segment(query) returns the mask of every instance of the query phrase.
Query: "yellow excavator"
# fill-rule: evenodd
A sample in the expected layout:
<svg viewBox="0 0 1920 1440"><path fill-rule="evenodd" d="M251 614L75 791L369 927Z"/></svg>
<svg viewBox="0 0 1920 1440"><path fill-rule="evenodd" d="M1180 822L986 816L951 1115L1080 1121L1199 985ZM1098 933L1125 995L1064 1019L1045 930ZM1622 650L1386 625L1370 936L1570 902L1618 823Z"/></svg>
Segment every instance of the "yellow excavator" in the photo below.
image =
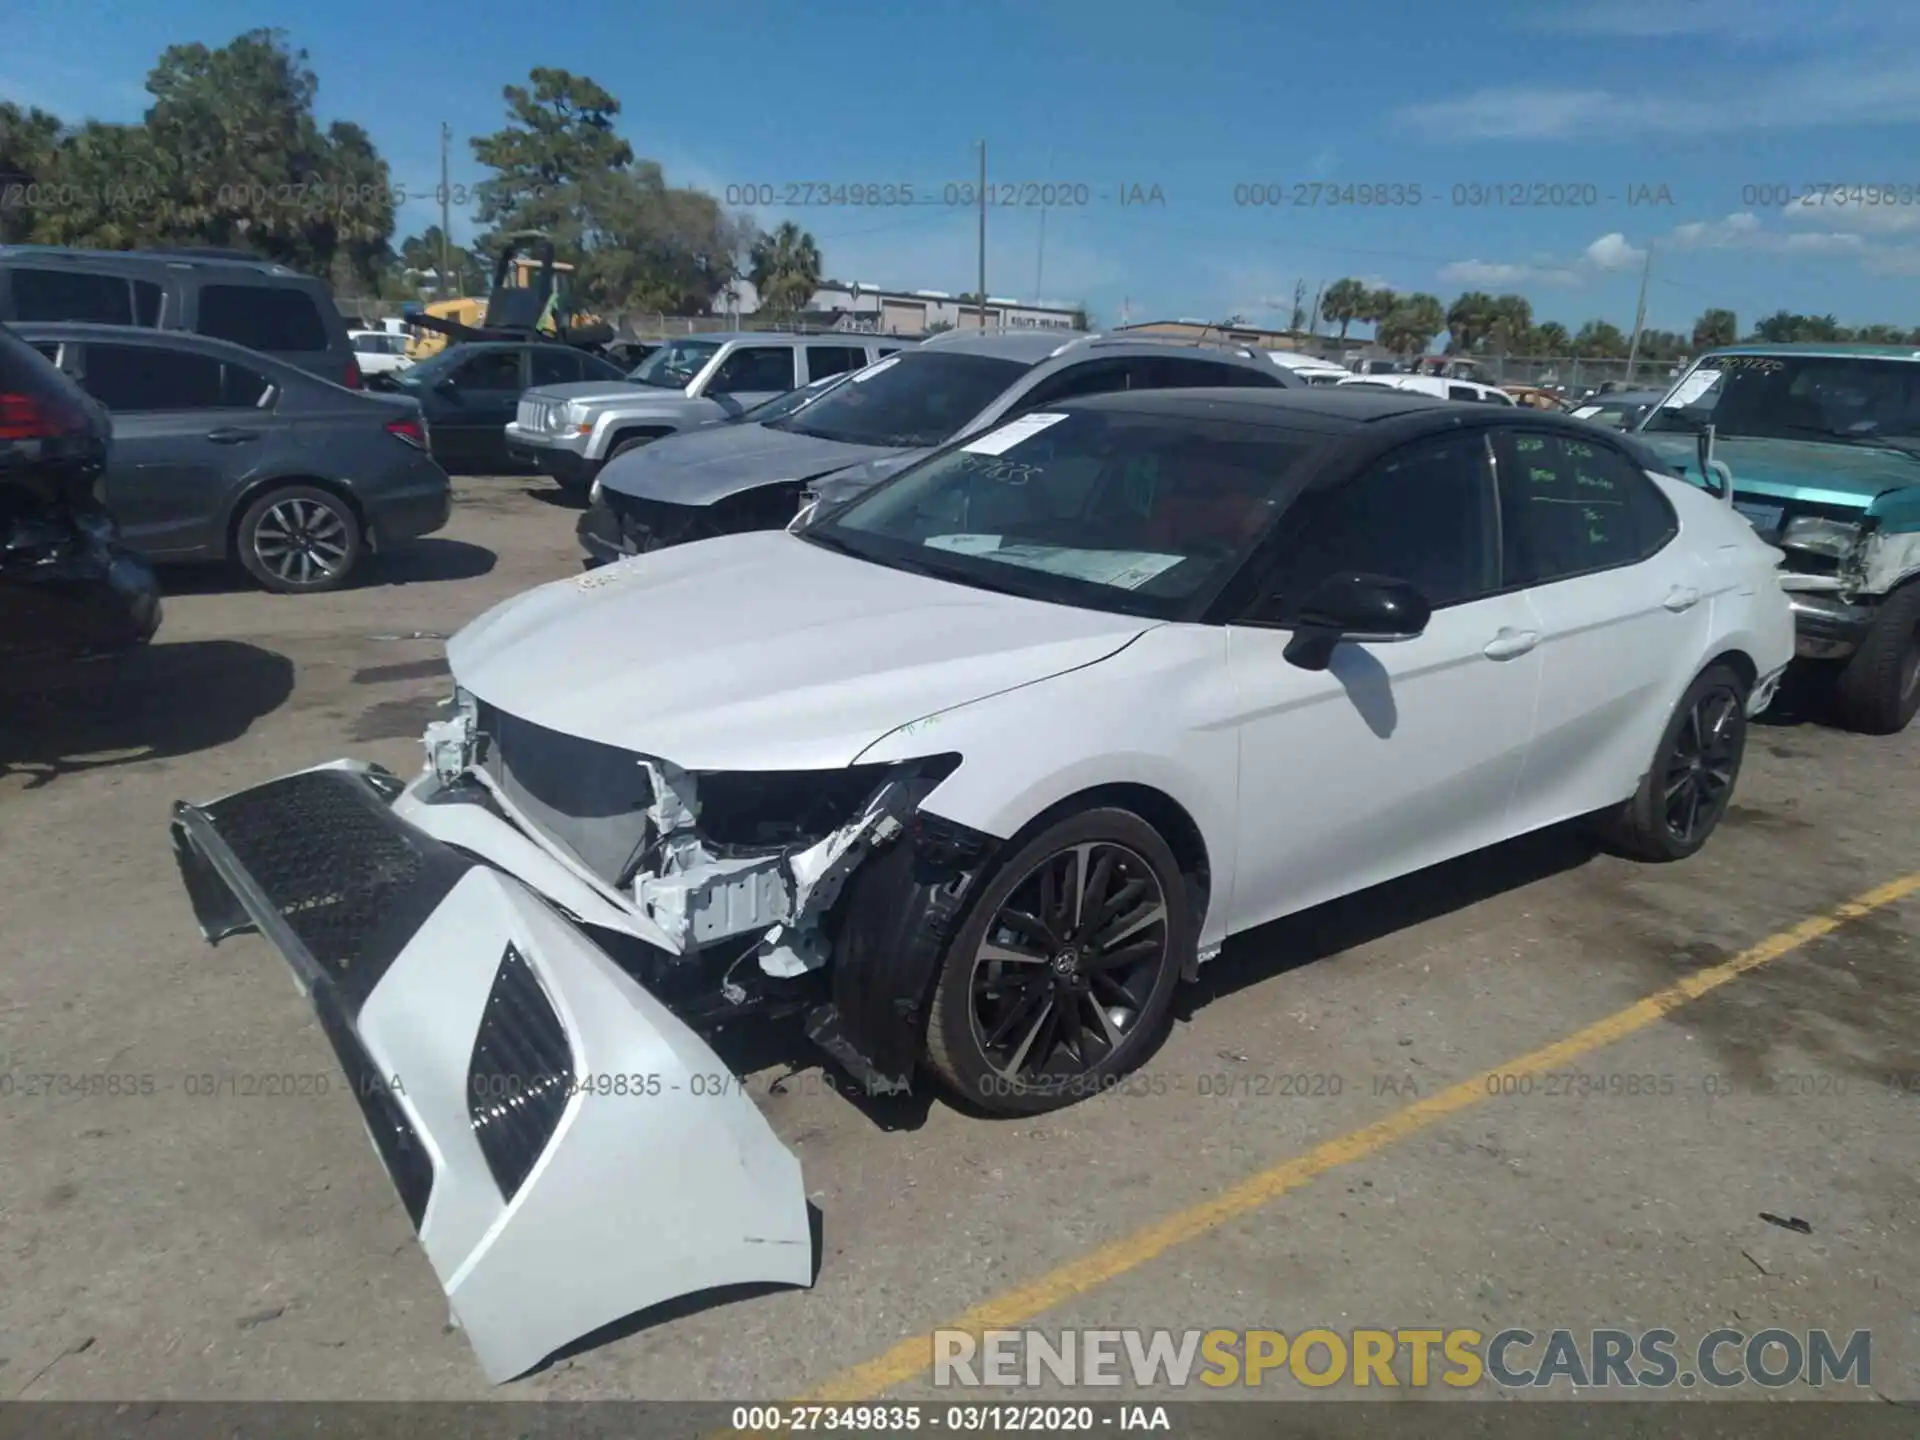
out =
<svg viewBox="0 0 1920 1440"><path fill-rule="evenodd" d="M579 348L598 348L613 339L612 327L596 316L577 313L572 306L569 280L574 267L554 260L554 244L547 233L531 229L503 236L490 292L484 299L464 297L439 301L407 311L402 318L410 333L407 355L416 362L462 341L542 338Z"/></svg>

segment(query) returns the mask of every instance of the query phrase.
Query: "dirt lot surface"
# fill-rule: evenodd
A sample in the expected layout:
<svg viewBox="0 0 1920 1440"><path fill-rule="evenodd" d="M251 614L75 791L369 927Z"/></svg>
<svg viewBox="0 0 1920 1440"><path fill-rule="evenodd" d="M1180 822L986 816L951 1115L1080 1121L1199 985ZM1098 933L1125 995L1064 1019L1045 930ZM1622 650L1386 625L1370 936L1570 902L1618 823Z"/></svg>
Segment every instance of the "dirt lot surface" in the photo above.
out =
<svg viewBox="0 0 1920 1440"><path fill-rule="evenodd" d="M1362 1129L1628 1007L1919 866L1920 733L1874 741L1784 717L1755 730L1735 809L1706 853L1674 868L1636 868L1559 834L1532 838L1257 932L1209 968L1168 1043L1132 1088L1037 1121L983 1121L932 1097L854 1104L793 1034L794 1077L755 1073L752 1092L802 1162L824 1225L818 1284L630 1322L498 1391L485 1385L344 1091L279 1099L188 1093L186 1076L337 1075L334 1057L279 958L257 937L201 943L165 841L168 809L344 754L416 769L416 735L447 687L439 638L517 589L574 571L573 517L525 480L464 480L449 530L388 559L368 584L331 597L279 598L199 575L169 599L161 640L127 672L0 703L0 1102L0 1398L782 1398L836 1380L845 1393L933 1394L899 1343L1012 1290L1002 1313L1036 1326L1673 1328L1687 1341L1715 1328L1873 1330L1873 1391L1920 1400L1920 1089L1919 892L1809 936L1698 998L1575 1045L1538 1077L1377 1131ZM151 1093L84 1095L30 1077L149 1076ZM1266 1171L1265 1204L1231 1188Z"/></svg>

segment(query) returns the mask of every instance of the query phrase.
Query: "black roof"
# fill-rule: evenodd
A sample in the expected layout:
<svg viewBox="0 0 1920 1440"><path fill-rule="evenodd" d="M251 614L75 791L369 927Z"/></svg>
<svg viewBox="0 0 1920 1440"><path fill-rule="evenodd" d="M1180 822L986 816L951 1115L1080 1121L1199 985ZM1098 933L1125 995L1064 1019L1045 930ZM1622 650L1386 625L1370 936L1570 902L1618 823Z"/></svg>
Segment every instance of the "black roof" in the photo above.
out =
<svg viewBox="0 0 1920 1440"><path fill-rule="evenodd" d="M1284 387L1205 387L1105 393L1064 401L1056 408L1114 410L1192 418L1230 419L1246 423L1342 429L1420 412L1456 409L1450 402L1407 390L1329 386Z"/></svg>

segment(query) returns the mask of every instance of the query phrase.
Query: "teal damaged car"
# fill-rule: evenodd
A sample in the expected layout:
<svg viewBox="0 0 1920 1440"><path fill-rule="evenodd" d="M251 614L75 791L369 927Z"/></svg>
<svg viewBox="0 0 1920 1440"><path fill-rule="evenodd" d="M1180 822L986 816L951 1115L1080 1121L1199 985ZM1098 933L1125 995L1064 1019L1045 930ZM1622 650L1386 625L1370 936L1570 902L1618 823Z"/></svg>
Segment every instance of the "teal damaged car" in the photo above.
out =
<svg viewBox="0 0 1920 1440"><path fill-rule="evenodd" d="M1764 538L1784 552L1781 584L1790 592L1797 623L1797 654L1804 659L1838 662L1837 699L1841 722L1865 733L1890 734L1904 730L1920 707L1920 348L1850 344L1733 346L1701 356L1639 424L1637 435L1689 479L1720 490L1722 465L1732 480L1732 502Z"/></svg>

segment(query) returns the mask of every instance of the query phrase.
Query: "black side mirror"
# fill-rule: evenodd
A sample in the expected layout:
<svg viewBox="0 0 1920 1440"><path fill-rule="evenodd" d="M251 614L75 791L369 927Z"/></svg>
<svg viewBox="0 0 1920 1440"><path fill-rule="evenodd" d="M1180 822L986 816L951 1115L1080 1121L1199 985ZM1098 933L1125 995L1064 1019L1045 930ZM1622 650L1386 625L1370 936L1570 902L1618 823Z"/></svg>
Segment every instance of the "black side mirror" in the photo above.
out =
<svg viewBox="0 0 1920 1440"><path fill-rule="evenodd" d="M1326 670L1335 647L1342 641L1381 643L1411 640L1424 632L1431 616L1431 605L1418 589L1403 580L1375 575L1344 573L1330 576L1304 598L1287 620L1295 633L1283 653L1286 661L1306 670Z"/></svg>
<svg viewBox="0 0 1920 1440"><path fill-rule="evenodd" d="M460 388L455 378L451 376L447 376L438 381L433 388L438 392L449 397L457 397L460 392Z"/></svg>

